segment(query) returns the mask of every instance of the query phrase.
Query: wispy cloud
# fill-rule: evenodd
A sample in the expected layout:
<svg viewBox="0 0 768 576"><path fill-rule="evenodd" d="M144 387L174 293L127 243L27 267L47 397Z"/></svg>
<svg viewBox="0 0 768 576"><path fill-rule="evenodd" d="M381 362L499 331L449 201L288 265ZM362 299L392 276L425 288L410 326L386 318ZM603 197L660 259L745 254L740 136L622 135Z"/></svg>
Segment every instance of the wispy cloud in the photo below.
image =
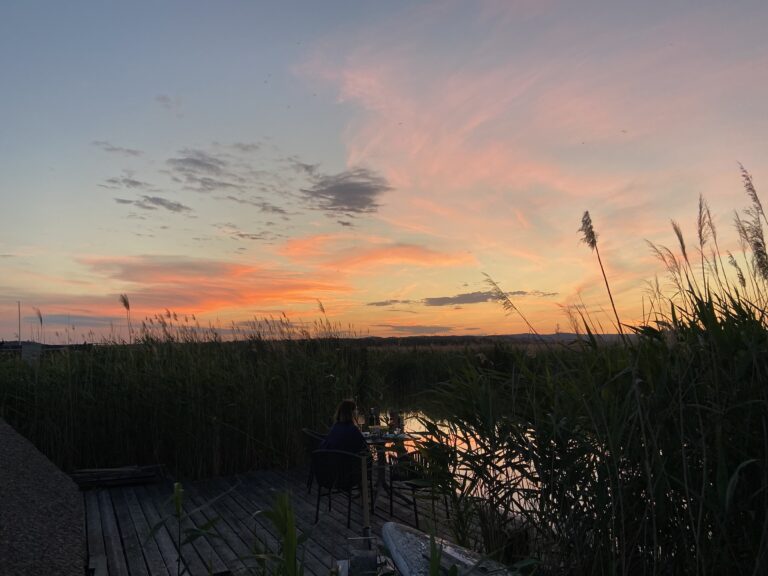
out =
<svg viewBox="0 0 768 576"><path fill-rule="evenodd" d="M54 325L67 327L72 326L79 328L101 328L108 327L112 325L119 325L125 323L125 318L120 316L102 316L75 314L54 313L54 314L44 314L44 320L47 325ZM37 317L26 317L24 322L37 321Z"/></svg>
<svg viewBox="0 0 768 576"><path fill-rule="evenodd" d="M258 152L262 147L261 143L249 142L236 142L229 145L232 148L240 152L249 154L251 153Z"/></svg>
<svg viewBox="0 0 768 576"><path fill-rule="evenodd" d="M138 200L133 200L122 198L114 198L117 203L125 205L131 205L144 210L156 210L160 208L176 213L189 213L193 212L192 208L181 203L157 196L141 195Z"/></svg>
<svg viewBox="0 0 768 576"><path fill-rule="evenodd" d="M621 210L613 221L620 232L640 218L664 220L671 203L670 186L697 195L700 182L712 190L714 178L690 178L674 150L685 150L691 166L707 165L709 175L722 167L722 144L707 135L738 133L766 91L764 83L755 83L754 71L765 63L765 54L745 47L735 27L720 27L710 11L673 10L665 18L658 11L637 22L629 38L618 17L623 10L611 9L602 19L573 22L534 13L521 14L518 3L489 2L472 14L455 4L440 9L409 7L397 18L372 22L359 35L330 38L310 57L301 72L336 85L338 98L356 111L344 130L348 166L372 162L393 190L378 212L393 227L446 238L477 249L501 238L510 247L536 250L541 270L574 253L573 244L563 232L563 215L576 199L605 203L633 184L632 198L648 200L647 211ZM459 42L451 48L453 66L443 68L424 40L423 25L455 22L459 15L484 31L482 42ZM538 29L540 16L548 22L522 51L509 34L509 27ZM519 257L508 253L505 261L514 263Z"/></svg>
<svg viewBox="0 0 768 576"><path fill-rule="evenodd" d="M155 175L170 179L170 184L162 187L180 192L193 191L208 195L214 200L233 202L246 206L253 206L265 215L276 215L287 221L310 210L323 211L343 228L354 228L354 218L378 211L383 194L393 189L385 178L372 169L357 167L335 174L325 174L319 164L306 161L296 155L286 155L273 147L256 142L237 142L230 144L215 142L208 148L186 147L164 161L164 168ZM100 186L113 189L130 189L156 192L161 190L135 174L133 170L124 170L123 176L108 178ZM146 201L140 208L152 206L152 201ZM120 203L130 203L121 198Z"/></svg>
<svg viewBox="0 0 768 576"><path fill-rule="evenodd" d="M227 195L224 199L237 203L245 205L250 205L259 208L260 212L283 215L287 215L289 211L265 200L243 198L232 195Z"/></svg>
<svg viewBox="0 0 768 576"><path fill-rule="evenodd" d="M142 151L137 149L129 148L115 145L108 141L104 140L95 140L90 143L99 148L105 152L131 157L142 156Z"/></svg>
<svg viewBox="0 0 768 576"><path fill-rule="evenodd" d="M178 97L172 97L166 94L158 94L155 98L155 102L159 104L163 108L169 111L174 112L177 116L181 116L182 104L182 98L177 96Z"/></svg>
<svg viewBox="0 0 768 576"><path fill-rule="evenodd" d="M376 324L375 327L384 328L392 332L413 335L434 335L443 333L452 332L453 328L449 326L433 325L406 325L384 324Z"/></svg>
<svg viewBox="0 0 768 576"><path fill-rule="evenodd" d="M351 269L376 268L380 266L393 265L407 265L419 267L441 266L445 267L473 264L475 259L468 253L454 253L438 251L412 244L392 244L378 247L374 246L341 254L325 263L326 267L349 270Z"/></svg>
<svg viewBox="0 0 768 576"><path fill-rule="evenodd" d="M397 243L385 238L372 236L366 237L344 232L334 234L324 234L294 238L285 242L280 249L280 253L296 262L310 263L319 268L323 268L349 271L353 270L374 269L381 266L396 265L408 265L418 267L440 266L445 267L475 264L474 256L466 252L447 252L435 250L415 244Z"/></svg>
<svg viewBox="0 0 768 576"><path fill-rule="evenodd" d="M477 292L459 294L454 296L432 297L425 298L422 303L426 306L445 306L465 304L471 304L488 302L494 299L493 293L477 291Z"/></svg>
<svg viewBox="0 0 768 576"><path fill-rule="evenodd" d="M167 159L167 164L179 172L185 174L205 174L218 176L223 174L227 166L227 162L208 153L201 150L193 149L182 149L179 157Z"/></svg>
<svg viewBox="0 0 768 576"><path fill-rule="evenodd" d="M113 189L125 188L132 189L147 189L151 188L151 184L131 177L124 176L122 177L115 177L105 180L105 184L101 185L103 187Z"/></svg>
<svg viewBox="0 0 768 576"><path fill-rule="evenodd" d="M403 304L410 304L415 301L409 300L405 300L391 299L389 300L370 302L366 304L367 306L382 307L386 307L394 305Z"/></svg>
<svg viewBox="0 0 768 576"><path fill-rule="evenodd" d="M230 238L235 240L270 241L270 242L282 237L282 235L271 230L263 230L256 232L246 232L236 225L232 223L219 223L214 225L221 233ZM270 222L264 225L270 227L275 224Z"/></svg>
<svg viewBox="0 0 768 576"><path fill-rule="evenodd" d="M320 168L319 164L313 164L302 161L300 158L294 155L285 158L285 161L289 167L299 174L308 177L315 177L318 175Z"/></svg>
<svg viewBox="0 0 768 576"><path fill-rule="evenodd" d="M166 164L170 169L171 177L175 182L183 184L186 189L204 193L233 190L242 190L248 182L247 178L240 175L230 166L230 161L225 157L201 150L186 148L179 151L179 156L167 159Z"/></svg>

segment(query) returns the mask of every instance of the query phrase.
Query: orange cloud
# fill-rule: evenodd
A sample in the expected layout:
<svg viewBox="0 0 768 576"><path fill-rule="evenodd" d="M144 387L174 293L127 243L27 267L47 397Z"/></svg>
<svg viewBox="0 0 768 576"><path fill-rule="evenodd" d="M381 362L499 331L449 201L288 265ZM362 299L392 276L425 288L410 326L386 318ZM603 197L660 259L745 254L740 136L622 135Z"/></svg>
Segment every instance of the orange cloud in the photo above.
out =
<svg viewBox="0 0 768 576"><path fill-rule="evenodd" d="M422 266L455 266L470 265L475 263L474 258L468 253L451 254L432 250L418 246L405 244L392 244L387 246L370 248L358 251L351 251L332 260L324 265L329 268L336 268L344 270L357 269L367 269L374 267L400 264Z"/></svg>
<svg viewBox="0 0 768 576"><path fill-rule="evenodd" d="M296 262L308 264L318 268L348 272L369 269L376 266L402 265L419 266L458 266L475 264L475 259L468 252L458 253L443 252L412 244L395 242L380 237L372 236L362 237L338 234L340 235L317 235L289 240L278 251Z"/></svg>
<svg viewBox="0 0 768 576"><path fill-rule="evenodd" d="M143 256L139 257L89 257L80 260L96 278L89 286L82 286L79 294L26 293L23 298L25 306L37 306L46 314L68 314L98 317L119 317L123 311L117 297L120 292L128 294L133 315L137 318L167 309L180 313L191 313L201 315L236 310L247 315L252 310L265 306L279 309L296 304L309 303L314 306L317 298L334 298L352 291L351 287L328 274L318 273L310 276L287 270L243 265L224 261L163 256Z"/></svg>

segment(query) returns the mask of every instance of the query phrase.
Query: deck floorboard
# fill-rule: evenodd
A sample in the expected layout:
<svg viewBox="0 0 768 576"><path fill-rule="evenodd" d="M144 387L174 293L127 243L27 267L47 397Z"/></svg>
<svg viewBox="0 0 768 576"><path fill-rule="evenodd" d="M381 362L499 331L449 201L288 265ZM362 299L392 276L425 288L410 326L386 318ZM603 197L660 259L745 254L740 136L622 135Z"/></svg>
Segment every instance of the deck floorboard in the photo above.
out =
<svg viewBox="0 0 768 576"><path fill-rule="evenodd" d="M277 552L279 537L275 528L262 511L270 509L277 494L287 492L290 496L298 532L307 536L303 549L306 574L314 576L328 576L335 560L349 558L352 550L362 548L362 512L359 494L353 499L350 524L347 529L347 496L334 494L330 512L327 497L321 499L319 521L315 523L317 485L308 493L306 487L306 468L286 470L265 470L229 477L185 483L184 509L188 516L182 523L182 529L191 530L212 523L208 534L182 546L182 556L190 575L260 573L254 551L259 547L273 553ZM155 485L93 489L85 492L89 564L101 576L168 576L176 573L178 553L178 531L175 519L171 517L173 485L169 482ZM391 517L388 494L380 489L371 518L372 537L379 544L382 525L390 520L413 526L415 521L412 505L395 498ZM418 502L422 530L438 525L438 535L446 537L444 518L433 518L430 504ZM442 503L438 503L437 514L444 513Z"/></svg>

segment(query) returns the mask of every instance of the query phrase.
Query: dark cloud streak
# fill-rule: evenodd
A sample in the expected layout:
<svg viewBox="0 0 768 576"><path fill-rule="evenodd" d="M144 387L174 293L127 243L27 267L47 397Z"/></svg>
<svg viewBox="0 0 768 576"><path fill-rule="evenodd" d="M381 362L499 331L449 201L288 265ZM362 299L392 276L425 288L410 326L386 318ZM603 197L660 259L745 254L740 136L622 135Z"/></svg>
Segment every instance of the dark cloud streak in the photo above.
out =
<svg viewBox="0 0 768 576"><path fill-rule="evenodd" d="M108 141L100 140L96 140L91 142L92 145L98 147L104 152L118 154L130 157L136 157L142 155L142 151L135 149L124 147L114 145Z"/></svg>
<svg viewBox="0 0 768 576"><path fill-rule="evenodd" d="M385 178L372 169L357 167L335 174L323 174L319 164L308 163L296 156L281 155L270 160L275 166L274 170L266 170L257 164L258 157L265 152L265 144L250 142L239 142L224 144L214 142L210 148L185 147L165 159L163 168L158 172L171 181L170 188L179 192L192 191L209 195L218 202L222 200L255 207L265 215L277 215L286 221L309 210L318 210L335 219L340 227L354 227L356 217L378 211L382 196L393 188ZM175 212L192 211L186 205L165 200L156 194L166 191L145 181L130 170L124 170L120 176L108 179L99 185L109 189L143 191L148 195L133 201L126 200L126 194L116 201L123 204L131 203L144 210L162 208ZM113 151L128 151L99 140L97 144ZM172 101L161 94L157 99L161 104L170 105Z"/></svg>
<svg viewBox="0 0 768 576"><path fill-rule="evenodd" d="M147 189L151 188L151 184L129 177L114 177L106 180L107 188Z"/></svg>
<svg viewBox="0 0 768 576"><path fill-rule="evenodd" d="M427 325L404 325L382 324L377 324L376 327L387 328L395 332L413 335L432 335L444 332L451 332L453 329L447 326Z"/></svg>
<svg viewBox="0 0 768 576"><path fill-rule="evenodd" d="M223 190L242 189L242 184L246 182L246 179L232 172L229 163L222 158L198 149L183 149L179 152L180 156L168 159L165 163L171 168L171 177L175 182L187 184L187 188L197 192L208 193Z"/></svg>
<svg viewBox="0 0 768 576"><path fill-rule="evenodd" d="M246 205L250 205L259 208L262 212L285 215L289 214L286 210L269 202L262 200L254 200L235 197L237 196L229 195L223 198L236 203Z"/></svg>
<svg viewBox="0 0 768 576"><path fill-rule="evenodd" d="M374 302L370 302L366 304L367 306L382 307L390 306L398 304L410 304L415 301L409 300L403 300L393 299L391 300L380 301Z"/></svg>
<svg viewBox="0 0 768 576"><path fill-rule="evenodd" d="M144 210L156 210L160 208L176 213L181 213L194 212L191 208L179 202L173 201L157 196L142 195L139 200L133 200L121 198L114 198L118 204L131 205Z"/></svg>
<svg viewBox="0 0 768 576"><path fill-rule="evenodd" d="M243 153L251 153L259 151L261 149L261 145L257 143L247 143L237 142L230 145L230 147Z"/></svg>
<svg viewBox="0 0 768 576"><path fill-rule="evenodd" d="M181 156L176 158L171 158L167 160L167 164L174 170L186 174L192 173L197 174L205 174L218 176L224 173L227 163L221 159L200 150L190 149L184 149L180 151Z"/></svg>
<svg viewBox="0 0 768 576"><path fill-rule="evenodd" d="M307 200L316 208L334 214L361 214L375 212L379 206L378 199L384 193L392 189L386 179L372 171L364 168L356 168L334 175L324 175L315 177L312 186L301 190Z"/></svg>
<svg viewBox="0 0 768 576"><path fill-rule="evenodd" d="M490 291L478 291L474 292L460 294L453 296L432 297L426 298L422 301L425 306L447 306L483 303L496 300L495 294ZM547 297L556 296L557 292L529 291L519 290L505 293L511 297L525 297L530 296Z"/></svg>
<svg viewBox="0 0 768 576"><path fill-rule="evenodd" d="M45 322L50 325L75 326L80 328L97 327L108 327L111 325L117 325L125 322L125 318L118 316L95 316L63 314L46 314L44 317ZM38 321L36 317L25 317L24 320L28 322L30 321L34 322Z"/></svg>

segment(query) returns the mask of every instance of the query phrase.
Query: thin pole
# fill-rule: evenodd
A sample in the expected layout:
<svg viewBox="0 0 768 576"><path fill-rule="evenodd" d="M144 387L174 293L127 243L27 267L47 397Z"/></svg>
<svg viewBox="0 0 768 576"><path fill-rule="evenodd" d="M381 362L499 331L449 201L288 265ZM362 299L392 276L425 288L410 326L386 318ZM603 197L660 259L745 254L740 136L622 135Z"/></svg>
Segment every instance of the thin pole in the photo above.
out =
<svg viewBox="0 0 768 576"><path fill-rule="evenodd" d="M19 346L21 346L21 322L20 305L20 301L17 301L18 323L18 334L17 332Z"/></svg>
<svg viewBox="0 0 768 576"><path fill-rule="evenodd" d="M368 484L367 456L361 457L362 475L361 473L362 480L361 493L363 521L363 537L370 537L371 531ZM367 543L370 549L370 539Z"/></svg>

